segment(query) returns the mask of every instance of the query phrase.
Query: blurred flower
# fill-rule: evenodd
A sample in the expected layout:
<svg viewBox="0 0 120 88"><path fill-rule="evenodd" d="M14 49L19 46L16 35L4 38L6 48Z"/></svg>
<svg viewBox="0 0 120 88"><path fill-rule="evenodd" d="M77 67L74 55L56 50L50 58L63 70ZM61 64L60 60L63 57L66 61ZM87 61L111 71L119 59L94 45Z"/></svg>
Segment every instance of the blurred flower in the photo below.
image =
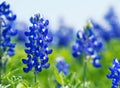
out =
<svg viewBox="0 0 120 88"><path fill-rule="evenodd" d="M59 57L57 58L56 59L56 63L57 61L56 67L60 73L61 72L63 72L66 76L69 72L69 68L70 68L69 64L66 63L63 57Z"/></svg>
<svg viewBox="0 0 120 88"><path fill-rule="evenodd" d="M120 87L120 61L116 60L118 59L116 58L115 57L112 63L113 65L108 69L112 72L106 76L108 77L106 78L111 79L112 79L112 88L118 88L119 85Z"/></svg>
<svg viewBox="0 0 120 88"><path fill-rule="evenodd" d="M70 43L73 39L73 29L72 28L68 28L64 26L60 26L62 27L59 27L59 29L56 33L56 35L58 42L58 46L66 46L70 44Z"/></svg>
<svg viewBox="0 0 120 88"><path fill-rule="evenodd" d="M114 34L115 39L116 38L120 38L120 21L118 19L117 15L115 13L114 8L111 7L108 12L105 16L105 20L106 20L111 28L111 30Z"/></svg>
<svg viewBox="0 0 120 88"><path fill-rule="evenodd" d="M63 23L63 19L60 20L60 25L58 29L55 33L57 45L60 46L68 46L71 42L73 40L74 32L73 28L66 26L64 22ZM61 23L61 21L62 21L62 22Z"/></svg>
<svg viewBox="0 0 120 88"><path fill-rule="evenodd" d="M18 30L17 35L17 41L23 43L27 42L26 41L26 37L24 33L27 28L28 30L27 24L24 22L19 21L17 22L16 22L12 24L14 29L17 29Z"/></svg>
<svg viewBox="0 0 120 88"><path fill-rule="evenodd" d="M93 25L93 27L95 30L95 31L98 35L100 37L105 41L109 41L113 36L113 32L110 30L106 30L106 28L105 28L93 20L91 21ZM106 36L106 34L107 34L107 35Z"/></svg>
<svg viewBox="0 0 120 88"><path fill-rule="evenodd" d="M101 42L97 40L97 38L94 33L93 30L93 28L88 26L90 24L88 23L86 27L83 31L78 31L77 33L77 37L76 44L72 46L73 54L74 57L77 57L83 55L81 54L85 54L86 55L86 61L88 58L87 57L89 57L93 58L92 62L95 67L100 67L101 65L99 61L100 59L100 55L99 57L98 53L102 47L102 43Z"/></svg>
<svg viewBox="0 0 120 88"><path fill-rule="evenodd" d="M35 14L34 16L30 18L30 22L32 23L32 26L29 27L29 31L27 32L26 30L25 35L28 37L29 41L28 43L25 43L25 45L27 49L25 49L25 51L27 55L28 59L22 59L22 62L25 64L27 64L27 68L23 68L24 72L29 72L34 67L35 72L41 72L42 70L42 68L49 68L50 64L46 62L48 62L48 54L51 54L52 52L51 48L49 51L48 46L48 45L51 41L52 43L52 37L48 35L48 30L47 25L48 27L49 21L47 20L43 20L45 19L41 18L40 14Z"/></svg>
<svg viewBox="0 0 120 88"><path fill-rule="evenodd" d="M95 30L96 28L96 34L97 32L99 36L102 37L103 40L108 41L113 38L120 38L120 21L118 19L117 15L115 13L114 9L111 7L108 12L104 17L108 24L108 26L111 28L105 28L93 20L92 19L92 23Z"/></svg>
<svg viewBox="0 0 120 88"><path fill-rule="evenodd" d="M11 43L11 37L16 35L17 31L17 30L12 29L12 27L10 23L14 21L16 19L16 15L14 15L12 11L10 9L10 5L8 4L5 3L7 2L4 2L0 4L0 33L1 31L0 36L0 47L1 47L3 52L8 52L6 53L10 56L13 56L14 54L14 48L16 44L15 43Z"/></svg>

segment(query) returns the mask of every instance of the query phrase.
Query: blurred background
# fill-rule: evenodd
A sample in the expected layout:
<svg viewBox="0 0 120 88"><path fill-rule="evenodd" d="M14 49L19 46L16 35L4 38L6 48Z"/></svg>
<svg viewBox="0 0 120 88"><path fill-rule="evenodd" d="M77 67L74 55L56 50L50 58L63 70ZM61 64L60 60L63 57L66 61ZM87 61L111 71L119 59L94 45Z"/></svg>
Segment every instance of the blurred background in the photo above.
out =
<svg viewBox="0 0 120 88"><path fill-rule="evenodd" d="M27 22L25 23L29 23L29 21L28 21L31 16L37 12L38 12L43 16L44 14L44 17L50 20L50 25L53 30L57 29L57 28L59 24L59 20L63 18L67 26L68 25L72 26L76 29L74 30L78 30L84 26L86 22L89 18L93 18L98 21L102 23L103 24L105 23L103 17L107 11L108 11L110 7L113 7L115 10L116 14L120 14L120 0L34 0L16 0L18 1L12 0L6 0L11 6L11 8L17 15L17 20ZM1 0L0 0L0 4L3 1L5 0Z"/></svg>

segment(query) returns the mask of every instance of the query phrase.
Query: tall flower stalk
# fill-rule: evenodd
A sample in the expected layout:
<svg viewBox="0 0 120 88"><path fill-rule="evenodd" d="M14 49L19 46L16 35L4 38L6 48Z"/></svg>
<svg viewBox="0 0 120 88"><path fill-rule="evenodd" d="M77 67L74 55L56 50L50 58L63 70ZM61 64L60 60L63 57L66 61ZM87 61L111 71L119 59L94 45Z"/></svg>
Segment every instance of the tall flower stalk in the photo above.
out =
<svg viewBox="0 0 120 88"><path fill-rule="evenodd" d="M87 64L89 61L92 62L93 66L97 68L100 67L101 67L101 65L99 61L101 59L99 55L98 54L98 53L102 47L102 43L99 41L97 39L96 35L94 34L92 26L90 22L89 21L83 31L81 30L77 32L77 37L76 44L72 46L73 52L74 53L72 53L74 57L78 57L82 55L86 57L85 58L83 61L84 65L83 70L83 88L85 88L85 82L87 78L86 75L87 77L86 71L87 73Z"/></svg>
<svg viewBox="0 0 120 88"><path fill-rule="evenodd" d="M26 49L25 48L25 52L27 55L27 59L22 59L22 62L28 66L24 68L23 67L23 71L27 73L27 72L31 71L34 66L34 72L35 84L37 80L37 78L36 80L37 76L37 73L42 71L43 68L47 68L45 69L49 68L50 64L48 63L47 63L49 59L48 57L49 56L47 55L52 53L52 49L48 49L48 44L52 42L53 39L52 36L49 35L48 30L49 21L48 20L44 20L40 15L41 14L35 14L34 16L30 18L30 23L31 21L32 26L29 27L29 31L26 31L25 34L28 39L28 42L25 43Z"/></svg>
<svg viewBox="0 0 120 88"><path fill-rule="evenodd" d="M5 72L6 66L6 62L7 64L8 58L6 57L13 56L15 54L14 51L14 50L16 43L12 43L11 41L11 37L16 35L17 31L17 30L12 29L11 23L14 21L15 21L16 17L16 14L15 16L11 10L10 11L10 6L11 5L7 4L5 1L1 3L0 6L0 64L1 64L0 66L2 70L1 72L0 70L1 74Z"/></svg>

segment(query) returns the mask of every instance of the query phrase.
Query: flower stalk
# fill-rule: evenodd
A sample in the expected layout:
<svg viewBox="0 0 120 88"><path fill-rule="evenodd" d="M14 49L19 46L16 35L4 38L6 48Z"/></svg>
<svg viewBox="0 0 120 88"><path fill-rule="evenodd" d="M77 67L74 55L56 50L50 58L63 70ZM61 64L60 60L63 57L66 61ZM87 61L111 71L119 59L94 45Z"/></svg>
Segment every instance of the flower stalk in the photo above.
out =
<svg viewBox="0 0 120 88"><path fill-rule="evenodd" d="M25 52L27 55L27 59L22 58L24 59L22 59L23 64L26 64L27 66L28 67L24 67L23 70L24 72L29 73L27 72L32 71L33 67L34 69L34 81L36 84L37 80L37 74L38 72L42 72L43 67L44 68L46 69L50 67L50 63L48 63L49 58L48 55L52 53L52 49L49 49L49 43L51 43L53 38L51 38L53 37L49 35L48 28L49 20L47 20L43 19L39 13L37 14L33 15L35 16L30 17L30 21L32 26L29 26L29 30L25 31L25 35L28 40L25 44L26 50L25 48Z"/></svg>
<svg viewBox="0 0 120 88"><path fill-rule="evenodd" d="M34 71L34 81L36 84L37 80L37 71Z"/></svg>
<svg viewBox="0 0 120 88"><path fill-rule="evenodd" d="M87 62L88 61L84 60L84 64L83 71L83 88L85 88L85 84L87 77L87 73L86 75L87 69Z"/></svg>

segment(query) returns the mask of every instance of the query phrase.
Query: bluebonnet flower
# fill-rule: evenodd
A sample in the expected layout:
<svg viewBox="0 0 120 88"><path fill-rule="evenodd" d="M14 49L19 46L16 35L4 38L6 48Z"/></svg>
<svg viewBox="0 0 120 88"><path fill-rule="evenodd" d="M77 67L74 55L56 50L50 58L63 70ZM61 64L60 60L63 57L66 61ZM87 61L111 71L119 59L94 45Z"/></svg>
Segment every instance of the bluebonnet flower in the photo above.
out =
<svg viewBox="0 0 120 88"><path fill-rule="evenodd" d="M108 41L112 39L113 38L120 38L120 21L118 19L117 15L115 13L114 9L111 7L108 12L104 17L105 19L108 24L109 28L105 28L96 22L92 20L93 27L96 29L96 34L97 32L99 36L103 38L102 39L105 41Z"/></svg>
<svg viewBox="0 0 120 88"><path fill-rule="evenodd" d="M93 20L91 21L94 29L95 29L95 33L97 33L99 37L101 37L104 41L108 41L113 37L114 33L110 30L108 30L101 25L96 22ZM106 34L107 34L107 35L106 36Z"/></svg>
<svg viewBox="0 0 120 88"><path fill-rule="evenodd" d="M82 32L82 30L77 32L77 37L76 44L72 46L73 52L74 53L72 53L74 57L77 57L82 55L85 54L85 55L90 57L93 58L92 62L95 67L100 67L101 65L99 61L101 59L99 55L98 54L98 53L100 50L102 46L102 43L98 41L96 36L95 35L93 31L93 28L91 27L86 27Z"/></svg>
<svg viewBox="0 0 120 88"><path fill-rule="evenodd" d="M47 27L49 23L49 21L48 20L44 20L40 15L41 14L35 14L34 16L30 18L30 22L32 23L32 26L29 27L29 31L26 31L25 34L28 38L29 40L29 42L25 43L26 48L25 51L27 55L27 58L29 59L22 59L22 62L25 64L27 64L27 67L22 69L25 71L23 72L28 72L32 70L33 66L35 71L36 72L41 72L42 70L42 68L49 68L50 64L48 62L47 64L49 57L48 59L48 54L51 54L52 53L52 49L48 49L48 44L53 41L51 40L53 39L52 36L49 36L48 31L48 27Z"/></svg>
<svg viewBox="0 0 120 88"><path fill-rule="evenodd" d="M114 33L114 37L116 38L120 38L120 21L118 19L117 15L115 13L114 8L111 7L108 12L105 16L104 19L105 17L105 19L108 23L111 28L110 30Z"/></svg>
<svg viewBox="0 0 120 88"><path fill-rule="evenodd" d="M17 21L19 22L16 22L12 24L14 29L17 29L18 30L17 35L17 41L21 43L25 43L26 41L27 40L25 35L24 34L25 30L28 29L27 24L23 22Z"/></svg>
<svg viewBox="0 0 120 88"><path fill-rule="evenodd" d="M69 72L70 65L66 63L63 57L59 57L57 58L56 59L56 63L57 61L56 66L56 67L59 72L63 72L66 76Z"/></svg>
<svg viewBox="0 0 120 88"><path fill-rule="evenodd" d="M11 37L16 35L17 31L17 30L12 29L12 28L10 23L14 21L16 19L16 15L14 15L12 11L10 9L10 5L8 4L5 3L7 2L4 2L0 4L0 33L1 31L0 36L0 46L3 52L8 52L6 53L10 56L13 56L14 54L14 48L16 44L15 43L11 43Z"/></svg>
<svg viewBox="0 0 120 88"><path fill-rule="evenodd" d="M116 58L115 57L112 63L113 65L108 69L112 72L106 76L108 77L106 78L111 79L112 79L112 88L118 88L119 85L120 87L120 61L116 60L118 59Z"/></svg>
<svg viewBox="0 0 120 88"><path fill-rule="evenodd" d="M63 23L63 19L60 20L60 25L58 29L55 33L57 45L60 46L68 46L71 42L73 40L74 32L72 27L70 27L66 26L64 22Z"/></svg>

